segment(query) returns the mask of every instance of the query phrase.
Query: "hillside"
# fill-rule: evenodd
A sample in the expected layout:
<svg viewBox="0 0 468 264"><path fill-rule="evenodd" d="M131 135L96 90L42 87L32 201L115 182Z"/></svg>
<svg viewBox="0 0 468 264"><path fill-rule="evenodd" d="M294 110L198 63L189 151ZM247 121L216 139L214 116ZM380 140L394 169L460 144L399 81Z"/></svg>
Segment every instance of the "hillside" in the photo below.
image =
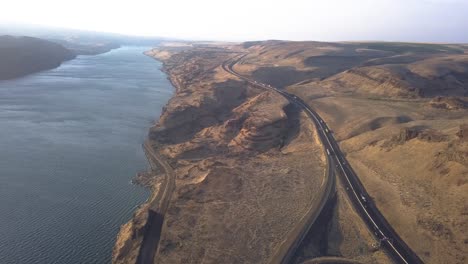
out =
<svg viewBox="0 0 468 264"><path fill-rule="evenodd" d="M63 62L75 58L76 55L71 51L58 44L37 38L24 37L0 36L0 80L3 80L15 78L40 71L54 68L59 66Z"/></svg>
<svg viewBox="0 0 468 264"><path fill-rule="evenodd" d="M97 38L94 40L90 40L87 42L82 42L78 39L71 38L66 40L60 39L48 39L51 41L59 44L72 51L77 55L96 55L108 52L112 50L120 47L120 45L116 42L105 41L101 41Z"/></svg>
<svg viewBox="0 0 468 264"><path fill-rule="evenodd" d="M465 52L466 47L455 45L397 43L338 43L270 41L260 44L249 46L249 53L237 68L258 79L280 87L286 87L294 84L316 92L329 95L340 94L392 98L415 98L441 96L468 96L468 56Z"/></svg>
<svg viewBox="0 0 468 264"><path fill-rule="evenodd" d="M163 217L158 247L154 260L161 263L184 263L188 261L210 263L267 263L293 226L321 194L320 183L324 173L324 154L317 139L315 127L295 106L273 92L258 89L224 71L220 64L233 56L245 54L234 67L235 71L294 93L319 112L333 132L347 158L377 206L392 226L425 263L466 263L464 247L466 243L467 225L466 201L468 192L467 97L467 52L465 46L455 45L401 43L338 43L268 41L237 44L188 43L163 47L146 53L164 62L164 68L176 90L174 97L168 102L158 122L150 129L149 140L153 150L167 160L175 175L175 189L170 199L168 211ZM338 180L335 199L326 208L297 251L293 263L323 256L338 256L365 263L393 263L385 251L378 247L379 242L354 210L344 185ZM134 218L122 227L113 252L113 263L135 263L145 251L145 236L153 225L151 216L169 174L157 169L137 175L137 181L152 189L154 195L135 212Z"/></svg>
<svg viewBox="0 0 468 264"><path fill-rule="evenodd" d="M468 147L465 135L468 122L468 51L465 45L456 45L409 43L334 43L269 41L252 43L244 47L247 54L236 66L237 70L258 80L281 87L301 97L323 117L331 129L352 166L377 205L395 229L426 263L466 263L466 245L468 229L466 201L468 197Z"/></svg>
<svg viewBox="0 0 468 264"><path fill-rule="evenodd" d="M165 159L174 171L176 184L163 224L155 263L268 263L276 249L289 233L291 225L297 224L310 207L315 208L316 202L323 191L320 184L325 174L324 152L320 145L312 122L281 96L251 86L224 71L220 65L233 54L229 49L213 47L166 48L151 51L146 54L161 60L176 90L175 94L165 107L159 121L150 129L149 140L153 150ZM151 208L158 204L157 195L163 185L165 176L164 171L154 170L139 175L137 180L152 189L154 195L136 211L133 219L122 227L113 252L113 263L135 263L145 246L145 235L152 224L150 216Z"/></svg>

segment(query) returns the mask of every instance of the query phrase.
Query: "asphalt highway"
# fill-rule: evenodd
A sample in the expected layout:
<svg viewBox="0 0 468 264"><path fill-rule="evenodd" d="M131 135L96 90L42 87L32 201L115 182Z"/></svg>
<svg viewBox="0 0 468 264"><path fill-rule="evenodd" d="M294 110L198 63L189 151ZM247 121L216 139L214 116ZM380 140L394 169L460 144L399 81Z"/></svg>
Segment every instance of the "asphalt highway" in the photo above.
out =
<svg viewBox="0 0 468 264"><path fill-rule="evenodd" d="M333 197L335 188L335 175L334 162L330 155L326 155L327 167L325 180L320 188L322 195L317 200L311 201L311 205L308 211L296 225L292 227L289 233L280 244L269 261L269 263L275 263L285 264L290 263L295 255L298 248L310 229L322 212L329 200ZM248 79L231 70L235 61L227 61L222 66L224 70L246 81L255 86L265 89L275 89L267 85L259 83ZM319 128L318 135L320 140L325 148L324 151L328 153L326 146L327 142L326 137L325 130ZM319 120L311 118L311 120L317 128L321 126ZM291 98L285 97L289 100L293 100ZM307 111L306 113L310 118L310 115ZM298 106L304 111L303 107ZM276 91L281 93L280 89Z"/></svg>
<svg viewBox="0 0 468 264"><path fill-rule="evenodd" d="M175 187L175 175L172 168L162 157L155 153L149 142L145 142L143 146L148 160L152 168L159 168L165 172L165 177L155 197L151 198L147 221L144 232L144 236L136 263L139 264L150 264L155 263L155 258L157 255L158 247L164 222L164 217L169 205L170 200Z"/></svg>
<svg viewBox="0 0 468 264"><path fill-rule="evenodd" d="M424 263L422 261L399 236L378 209L360 181L357 175L347 161L338 144L334 138L333 133L328 127L323 119L307 104L301 99L294 95L267 84L250 79L234 71L233 66L246 55L242 55L227 61L222 65L223 69L254 86L260 88L273 91L279 93L291 102L301 108L316 125L320 136L325 147L329 161L332 160L339 175L346 188L347 193L355 208L381 245L381 247L385 248L392 257L397 263L414 264ZM280 263L288 263L291 258L291 252L296 250L302 240L306 234L298 234L296 241L286 253ZM304 233L308 231L308 228L303 228ZM329 173L330 177L334 177L333 173Z"/></svg>

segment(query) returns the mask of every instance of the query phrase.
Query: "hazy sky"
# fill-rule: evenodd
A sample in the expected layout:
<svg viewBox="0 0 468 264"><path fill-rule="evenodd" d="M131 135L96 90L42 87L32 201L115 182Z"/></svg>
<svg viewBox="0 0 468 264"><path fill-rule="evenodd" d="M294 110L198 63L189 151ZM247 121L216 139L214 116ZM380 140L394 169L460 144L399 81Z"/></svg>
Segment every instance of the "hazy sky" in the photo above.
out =
<svg viewBox="0 0 468 264"><path fill-rule="evenodd" d="M233 0L229 1L215 0L130 0L126 1L116 0L4 0L1 5L0 14L0 22L5 23L12 22L121 33L127 34L172 37L190 39L232 40L275 39L306 40L386 40L448 42L468 42L468 0L277 0Z"/></svg>

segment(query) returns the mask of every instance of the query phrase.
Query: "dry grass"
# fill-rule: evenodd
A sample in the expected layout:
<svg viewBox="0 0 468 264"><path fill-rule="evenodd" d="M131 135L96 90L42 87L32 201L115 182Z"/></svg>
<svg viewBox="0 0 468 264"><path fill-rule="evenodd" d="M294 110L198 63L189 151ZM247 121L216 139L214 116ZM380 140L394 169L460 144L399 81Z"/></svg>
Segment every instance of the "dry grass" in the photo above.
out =
<svg viewBox="0 0 468 264"><path fill-rule="evenodd" d="M158 257L161 263L264 263L274 248L320 193L319 189L324 169L323 151L319 146L314 129L303 116L293 115L278 98L278 104L264 104L251 100L261 92L222 71L219 65L236 51L248 52L247 56L235 66L235 70L268 83L275 83L296 94L317 110L334 132L349 160L379 208L402 237L426 263L466 263L468 234L468 210L466 203L468 196L468 144L457 136L461 124L468 123L468 111L456 103L457 107L436 108L431 97L444 96L436 102L456 102L443 97L468 95L467 46L457 45L394 43L334 43L269 41L245 43L241 45L225 44L218 46L202 44L191 47L169 47L152 54L165 60L165 67L177 89L177 96L170 101L158 125L152 129L150 136L159 141L160 151L171 160L177 175L177 188L167 215ZM365 263L391 263L384 252L370 249L374 239L353 209L342 188L338 184L338 199L328 226L326 251L330 254L352 258ZM302 256L316 255L317 247L305 244ZM401 137L403 127L422 136ZM282 135L286 135L284 147L280 149Z"/></svg>
<svg viewBox="0 0 468 264"><path fill-rule="evenodd" d="M437 110L426 107L420 102L404 102L380 101L358 98L322 98L309 102L319 110L335 132L336 137L341 140L340 145L345 152L350 163L356 171L378 206L403 239L428 263L464 263L464 248L467 230L466 202L468 190L468 167L458 162L442 159L443 153L449 153L458 140L455 135L461 124L468 123L468 111L455 111ZM433 142L416 139L387 148L384 144L397 135L402 127L414 127L426 130L433 130L447 136L447 141ZM399 124L398 116L409 117ZM375 120L381 120L388 120L376 126ZM465 154L468 153L468 148L464 148Z"/></svg>
<svg viewBox="0 0 468 264"><path fill-rule="evenodd" d="M250 53L238 68L255 77L255 72L262 68L283 66L311 72L303 79L285 89L301 97L317 110L334 132L349 160L378 206L393 226L426 263L466 263L466 245L468 229L468 216L466 202L468 195L468 165L466 161L468 146L455 136L461 124L468 124L468 111L463 109L462 104L443 97L436 101L451 104L438 109L431 98L437 96L455 96L456 100L468 95L468 60L465 46L400 43L358 43L269 42L259 43L249 48ZM333 226L340 226L342 237L355 237L356 231L363 232L363 226L353 219L345 200L336 206L343 214L337 214ZM337 245L329 245L330 249L351 257L366 256L366 252L356 253L355 246L367 240L354 244L346 239L337 242L338 236L331 234ZM395 142L402 128L410 128L441 136L436 138L421 137L402 142ZM371 257L363 261L377 261Z"/></svg>
<svg viewBox="0 0 468 264"><path fill-rule="evenodd" d="M250 88L243 82L223 72L219 65L231 55L230 50L199 48L173 50L171 46L169 50L155 51L154 55L161 59L170 54L169 59L164 59L166 69L176 87L176 94L167 105L157 125L151 129L150 138L157 144L157 150L168 159L176 174L176 188L166 215L157 256L158 263L267 263L277 246L288 234L292 228L314 204L322 194L320 186L323 181L325 164L323 150L318 141L313 124L278 94ZM122 237L129 234L127 225L122 230ZM131 258L135 250L129 250L126 254ZM124 243L125 239L121 237L119 245Z"/></svg>

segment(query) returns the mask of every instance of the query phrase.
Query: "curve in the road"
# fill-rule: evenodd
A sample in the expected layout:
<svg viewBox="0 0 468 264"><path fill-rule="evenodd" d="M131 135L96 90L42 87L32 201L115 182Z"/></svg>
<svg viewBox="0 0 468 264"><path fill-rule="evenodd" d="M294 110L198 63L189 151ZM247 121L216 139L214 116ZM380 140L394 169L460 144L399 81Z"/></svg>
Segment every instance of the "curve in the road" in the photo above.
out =
<svg viewBox="0 0 468 264"><path fill-rule="evenodd" d="M291 102L301 107L314 122L319 130L319 134L323 136L323 142L327 149L328 158L335 162L341 178L348 190L348 195L354 206L375 236L388 251L393 258L397 263L412 264L418 264L423 263L422 261L399 236L378 209L366 191L356 174L347 161L344 155L341 151L331 131L321 117L307 104L301 99L294 95L269 85L252 80L234 71L233 66L246 55L245 54L229 60L223 63L223 69L254 86L279 93ZM304 234L301 234L298 240L303 238Z"/></svg>
<svg viewBox="0 0 468 264"><path fill-rule="evenodd" d="M143 145L147 158L152 168L157 167L162 169L165 173L165 177L155 197L152 198L150 202L150 207L148 210L148 214L147 223L145 227L143 240L142 242L136 264L151 264L155 262L154 260L156 256L164 222L164 217L169 205L170 200L175 187L175 175L172 168L162 157L155 153L149 142L147 140Z"/></svg>
<svg viewBox="0 0 468 264"><path fill-rule="evenodd" d="M286 238L282 241L270 260L270 263L279 263L284 264L289 263L294 256L298 248L313 225L334 193L335 185L333 162L329 155L326 155L327 163L326 175L324 183L322 186L322 195L318 201L312 201L311 206L307 212L295 226L291 230ZM244 56L242 56L234 60L228 60L222 64L222 68L226 71L244 80L257 87L265 89L266 85L248 79L240 75L232 70L232 66ZM324 151L328 151L325 144L326 142L326 135L323 129L319 129L318 132L319 139L324 147ZM322 124L316 119L311 119L317 128L321 128ZM292 103L294 103L291 97L284 96ZM299 107L303 110L303 107Z"/></svg>

